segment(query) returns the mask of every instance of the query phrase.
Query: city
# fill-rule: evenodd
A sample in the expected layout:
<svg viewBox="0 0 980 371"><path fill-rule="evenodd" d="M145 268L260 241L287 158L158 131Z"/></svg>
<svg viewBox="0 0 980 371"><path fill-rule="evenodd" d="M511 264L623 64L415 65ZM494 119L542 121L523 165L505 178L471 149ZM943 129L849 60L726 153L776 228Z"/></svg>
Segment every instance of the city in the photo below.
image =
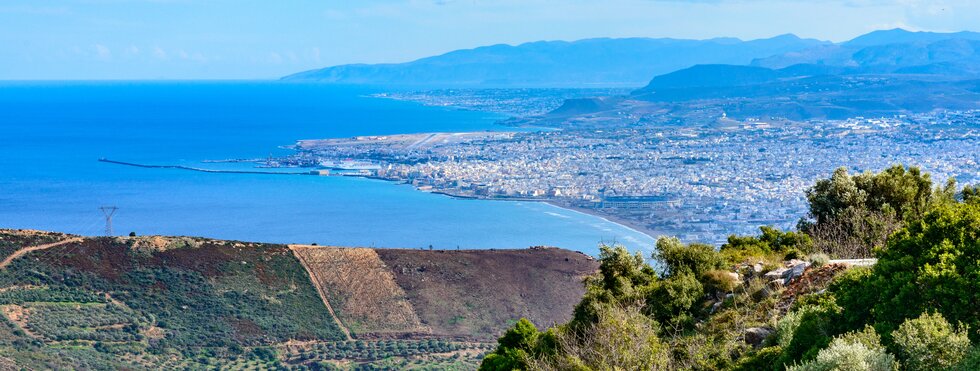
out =
<svg viewBox="0 0 980 371"><path fill-rule="evenodd" d="M698 125L678 125L639 118L640 124L612 125L525 132L469 133L364 137L299 142L296 154L280 161L285 165L334 168L334 174L369 176L412 184L420 190L437 192L458 197L542 201L602 216L655 236L676 236L687 242L721 243L730 234L752 234L763 224L791 230L806 213L805 190L818 179L828 177L836 167L847 166L852 172L875 171L894 164L916 165L933 174L935 184L944 184L950 176L963 185L980 181L979 111L956 111L877 118L797 121L748 119L740 121L721 116Z"/></svg>

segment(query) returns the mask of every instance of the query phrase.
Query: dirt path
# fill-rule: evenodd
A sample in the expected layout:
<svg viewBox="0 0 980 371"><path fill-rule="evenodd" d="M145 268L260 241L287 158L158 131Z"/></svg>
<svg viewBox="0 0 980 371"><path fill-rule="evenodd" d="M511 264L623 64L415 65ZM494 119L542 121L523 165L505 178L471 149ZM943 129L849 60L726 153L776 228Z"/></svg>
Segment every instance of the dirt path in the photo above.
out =
<svg viewBox="0 0 980 371"><path fill-rule="evenodd" d="M323 303L339 328L341 329L348 341L354 340L348 328L342 323L340 319L334 311L327 298L327 294L319 284L320 281L316 274L304 257L300 254L295 253L298 248L309 248L303 246L293 245L289 245L289 247L294 256L299 260L301 264L308 273L311 283L316 289Z"/></svg>
<svg viewBox="0 0 980 371"><path fill-rule="evenodd" d="M14 260L28 253L35 251L42 250L75 242L80 242L83 240L80 238L74 238L70 239L52 243L34 246L25 247L18 250L4 259L0 264L0 269L3 269L7 266Z"/></svg>

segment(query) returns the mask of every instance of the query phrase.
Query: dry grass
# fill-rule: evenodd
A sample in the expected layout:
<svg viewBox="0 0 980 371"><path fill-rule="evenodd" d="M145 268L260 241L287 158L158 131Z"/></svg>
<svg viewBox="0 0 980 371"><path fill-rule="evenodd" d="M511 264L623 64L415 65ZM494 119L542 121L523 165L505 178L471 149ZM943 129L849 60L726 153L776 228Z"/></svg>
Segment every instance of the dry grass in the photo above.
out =
<svg viewBox="0 0 980 371"><path fill-rule="evenodd" d="M373 249L359 248L343 248L300 246L291 246L294 253L312 270L315 285L327 294L329 302L339 319L358 337L384 335L423 333L431 332L421 322L412 305L406 298L406 293L396 282L392 273Z"/></svg>
<svg viewBox="0 0 980 371"><path fill-rule="evenodd" d="M580 253L564 250L547 248L543 249L499 250L427 251L396 249L377 249L377 253L391 269L399 286L403 287L423 324L431 327L434 335L452 338L492 341L521 317L526 317L540 327L568 321L571 317L574 306L584 295L583 277L596 271L598 262Z"/></svg>

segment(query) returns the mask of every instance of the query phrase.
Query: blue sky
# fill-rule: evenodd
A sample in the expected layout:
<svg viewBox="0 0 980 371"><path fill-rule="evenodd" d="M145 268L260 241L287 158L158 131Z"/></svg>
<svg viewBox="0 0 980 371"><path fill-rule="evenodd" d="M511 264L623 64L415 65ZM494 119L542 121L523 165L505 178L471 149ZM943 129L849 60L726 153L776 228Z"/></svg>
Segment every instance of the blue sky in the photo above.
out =
<svg viewBox="0 0 980 371"><path fill-rule="evenodd" d="M539 40L571 40L595 37L652 37L705 38L729 36L751 39L789 33L838 42L872 30L899 27L908 29L942 31L977 30L980 25L980 1L972 0L622 0L385 0L317 1L295 0L0 0L0 79L251 79L274 78L302 70L346 63L403 62L456 49L501 43L511 44Z"/></svg>

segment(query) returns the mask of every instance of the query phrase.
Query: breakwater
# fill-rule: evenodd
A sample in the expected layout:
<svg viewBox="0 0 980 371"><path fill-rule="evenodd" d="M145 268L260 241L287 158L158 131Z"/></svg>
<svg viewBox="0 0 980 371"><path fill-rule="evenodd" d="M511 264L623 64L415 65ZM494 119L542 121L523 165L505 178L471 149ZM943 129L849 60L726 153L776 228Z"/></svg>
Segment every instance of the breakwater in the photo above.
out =
<svg viewBox="0 0 980 371"><path fill-rule="evenodd" d="M246 174L286 175L317 175L310 172L281 172L254 170L225 170L207 169L178 165L151 165L112 160L104 158L100 158L98 161L107 163L144 168L163 169L176 169L201 172L210 173Z"/></svg>

